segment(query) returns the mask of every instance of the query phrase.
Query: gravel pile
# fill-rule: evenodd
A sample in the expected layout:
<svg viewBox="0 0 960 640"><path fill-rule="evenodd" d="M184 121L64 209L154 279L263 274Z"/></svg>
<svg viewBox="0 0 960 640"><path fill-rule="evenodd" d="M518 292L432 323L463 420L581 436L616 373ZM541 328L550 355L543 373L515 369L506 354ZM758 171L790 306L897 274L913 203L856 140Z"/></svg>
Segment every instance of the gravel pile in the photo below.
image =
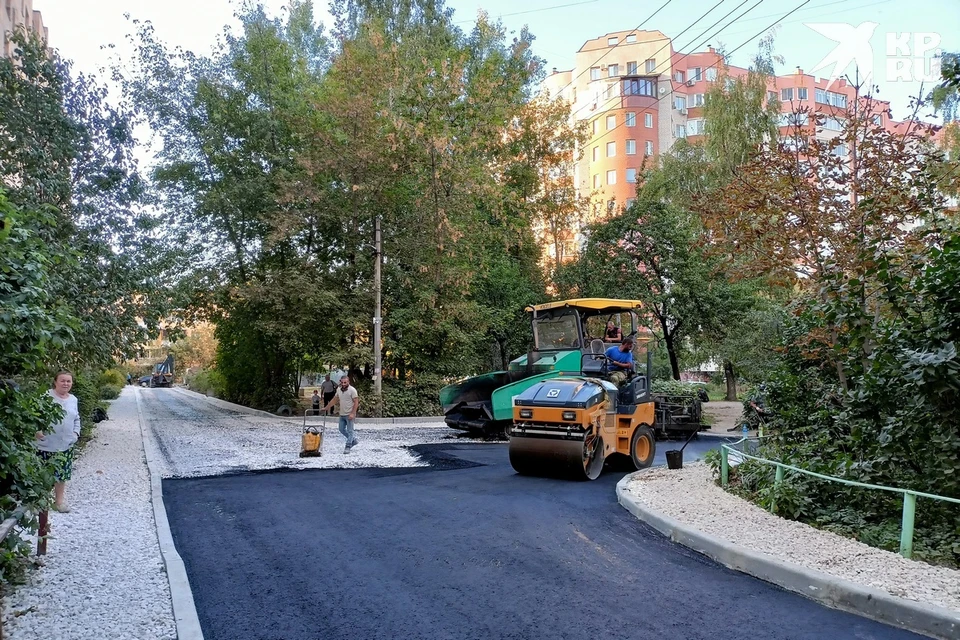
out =
<svg viewBox="0 0 960 640"><path fill-rule="evenodd" d="M340 435L336 416L327 417L321 457L299 458L303 419L279 419L247 414L213 405L199 395L176 389L145 389L138 389L143 417L163 477L190 477L279 468L383 468L424 466L428 464L407 447L414 445L456 441L456 435L444 423L434 422L419 424L362 424L355 427L359 443L349 454L344 453L345 439ZM323 417L308 417L308 424L323 425Z"/></svg>
<svg viewBox="0 0 960 640"><path fill-rule="evenodd" d="M723 490L715 484L709 468L703 464L690 464L681 470L653 469L638 474L625 488L641 502L656 511L703 532L770 556L903 598L960 611L960 571L930 565L906 559L898 554L874 548L856 541L794 521L783 519Z"/></svg>
<svg viewBox="0 0 960 640"><path fill-rule="evenodd" d="M151 503L149 478L143 456L142 440L133 388L128 387L109 409L110 420L99 424L93 439L75 463L72 481L68 484L67 497L73 512L65 514L50 512L52 530L44 566L34 574L29 584L20 587L4 600L4 635L11 640L134 640L163 640L176 638L167 579L160 554Z"/></svg>

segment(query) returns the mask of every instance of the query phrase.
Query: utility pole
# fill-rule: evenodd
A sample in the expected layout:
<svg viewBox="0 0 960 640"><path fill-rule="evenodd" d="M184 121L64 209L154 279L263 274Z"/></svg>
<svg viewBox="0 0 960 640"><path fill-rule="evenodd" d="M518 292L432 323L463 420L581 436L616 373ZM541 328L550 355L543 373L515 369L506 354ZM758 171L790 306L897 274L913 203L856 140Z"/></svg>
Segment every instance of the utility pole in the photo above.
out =
<svg viewBox="0 0 960 640"><path fill-rule="evenodd" d="M375 251L374 280L375 302L373 345L374 353L374 392L379 414L379 406L381 401L382 383L381 350L381 266L382 262L380 216L375 215Z"/></svg>

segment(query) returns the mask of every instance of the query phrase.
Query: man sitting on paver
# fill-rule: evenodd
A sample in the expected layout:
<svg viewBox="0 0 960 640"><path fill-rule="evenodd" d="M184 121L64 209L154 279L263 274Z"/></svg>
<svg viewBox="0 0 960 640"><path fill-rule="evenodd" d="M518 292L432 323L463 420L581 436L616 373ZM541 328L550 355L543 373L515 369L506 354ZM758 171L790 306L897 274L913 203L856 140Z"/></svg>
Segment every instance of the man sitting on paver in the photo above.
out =
<svg viewBox="0 0 960 640"><path fill-rule="evenodd" d="M633 372L634 361L632 352L633 344L633 338L627 335L619 345L613 345L606 350L605 354L608 359L606 365L608 372L608 379L619 387L629 378L629 374Z"/></svg>
<svg viewBox="0 0 960 640"><path fill-rule="evenodd" d="M347 439L344 454L350 453L351 449L359 442L354 433L354 422L359 404L359 398L356 389L349 384L349 375L344 375L340 380L340 384L335 396L324 408L328 411L336 403L339 407L339 431Z"/></svg>

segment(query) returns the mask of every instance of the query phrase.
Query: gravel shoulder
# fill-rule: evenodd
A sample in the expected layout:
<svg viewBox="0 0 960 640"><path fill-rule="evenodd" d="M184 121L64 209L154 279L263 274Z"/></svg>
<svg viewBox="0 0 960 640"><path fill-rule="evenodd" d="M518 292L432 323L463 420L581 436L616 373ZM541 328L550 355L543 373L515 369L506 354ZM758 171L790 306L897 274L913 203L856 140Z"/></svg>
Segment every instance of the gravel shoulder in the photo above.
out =
<svg viewBox="0 0 960 640"><path fill-rule="evenodd" d="M726 492L714 483L711 472L705 464L695 462L679 470L653 469L637 474L625 489L644 505L702 532L769 556L899 597L960 612L960 571L944 568L906 559L895 553L877 549L856 541L794 521L779 518L745 500Z"/></svg>
<svg viewBox="0 0 960 640"><path fill-rule="evenodd" d="M51 536L43 567L34 573L29 583L20 587L3 600L4 636L11 640L91 640L98 639L174 640L176 635L168 583L158 545L150 494L150 479L145 463L134 389L128 386L109 409L110 420L99 423L94 436L76 461L66 495L73 511L66 514L51 512Z"/></svg>

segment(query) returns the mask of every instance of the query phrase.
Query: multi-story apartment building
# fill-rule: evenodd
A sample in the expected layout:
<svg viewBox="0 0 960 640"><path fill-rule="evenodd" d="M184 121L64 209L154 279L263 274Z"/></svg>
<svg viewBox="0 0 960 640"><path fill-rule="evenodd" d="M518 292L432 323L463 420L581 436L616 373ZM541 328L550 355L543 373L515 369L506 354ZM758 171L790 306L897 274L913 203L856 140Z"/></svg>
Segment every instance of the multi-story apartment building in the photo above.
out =
<svg viewBox="0 0 960 640"><path fill-rule="evenodd" d="M3 45L0 56L10 58L13 53L13 45L10 36L14 29L20 26L24 26L40 34L44 41L48 41L48 30L43 24L41 13L33 9L33 0L0 0L2 4L2 11L0 11L0 33L2 33Z"/></svg>
<svg viewBox="0 0 960 640"><path fill-rule="evenodd" d="M620 31L587 41L576 54L574 70L555 71L545 79L543 86L553 97L562 96L572 103L572 118L589 121L590 140L574 170L580 194L590 194L592 205L590 218L595 219L631 202L635 195L639 177L661 152L667 150L679 139L686 138L694 141L704 135L703 105L711 84L726 74L732 77L744 76L748 70L737 67L724 67L721 55L708 45L706 51L684 54L674 51L670 38L658 31ZM830 85L828 80L818 79L797 68L796 73L770 78L768 96L779 99L782 115L781 124L783 133L791 131L795 111L801 106L824 116L823 124L817 128L809 121L810 134L827 140L838 135L847 105L857 100L856 89L841 79ZM889 119L889 104L881 102L875 108L877 123L894 131L903 125ZM844 155L843 145L838 145L837 154Z"/></svg>

